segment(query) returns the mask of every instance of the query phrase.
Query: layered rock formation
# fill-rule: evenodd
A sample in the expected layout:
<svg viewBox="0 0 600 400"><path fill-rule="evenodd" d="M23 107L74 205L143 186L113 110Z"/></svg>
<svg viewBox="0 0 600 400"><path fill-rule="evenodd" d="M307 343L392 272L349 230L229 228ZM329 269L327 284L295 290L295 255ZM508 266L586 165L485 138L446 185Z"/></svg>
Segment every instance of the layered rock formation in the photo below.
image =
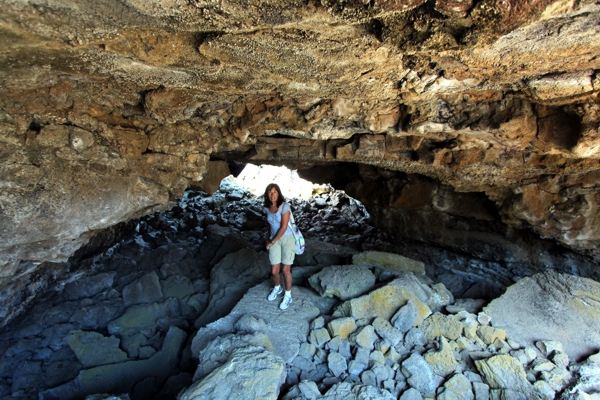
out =
<svg viewBox="0 0 600 400"><path fill-rule="evenodd" d="M220 168L212 161L284 163L339 183L365 203L377 223L399 237L452 250L468 264L478 264L507 280L558 264L591 277L599 257L599 167L600 13L596 1L445 1L441 0L357 1L316 0L252 1L230 0L166 1L3 1L2 6L0 88L0 286L6 294L20 288L19 300L26 301L71 266L44 262L64 262L103 230L161 208L170 208L188 186L201 185L207 170ZM327 173L308 169L325 165ZM567 248L579 254L563 256ZM550 242L530 244L542 237Z"/></svg>

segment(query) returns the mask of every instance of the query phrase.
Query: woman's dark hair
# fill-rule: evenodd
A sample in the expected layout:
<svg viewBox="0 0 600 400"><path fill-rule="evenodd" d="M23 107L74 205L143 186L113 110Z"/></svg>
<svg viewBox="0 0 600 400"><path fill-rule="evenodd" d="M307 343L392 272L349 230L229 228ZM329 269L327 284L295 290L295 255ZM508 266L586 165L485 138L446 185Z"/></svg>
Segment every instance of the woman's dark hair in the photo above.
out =
<svg viewBox="0 0 600 400"><path fill-rule="evenodd" d="M277 184L273 183L271 183L266 187L264 195L264 207L269 208L271 204L268 195L272 188L276 189L278 193L277 206L280 207L283 203L285 200L280 188Z"/></svg>

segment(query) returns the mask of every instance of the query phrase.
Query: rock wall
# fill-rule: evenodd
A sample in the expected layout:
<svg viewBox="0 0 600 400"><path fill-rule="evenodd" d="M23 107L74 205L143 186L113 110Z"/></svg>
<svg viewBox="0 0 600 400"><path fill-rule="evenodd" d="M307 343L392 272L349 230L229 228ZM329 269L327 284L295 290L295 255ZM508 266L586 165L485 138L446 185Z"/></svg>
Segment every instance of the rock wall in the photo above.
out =
<svg viewBox="0 0 600 400"><path fill-rule="evenodd" d="M300 168L349 162L375 167L380 177L354 187L358 197L369 197L372 184L396 194L371 209L380 222L414 220L412 198L431 198L430 211L414 214L421 222L447 221L448 201L472 203L478 214L444 236L423 229L417 236L432 243L486 253L484 239L471 244L470 223L486 224L494 216L494 241L504 241L503 251L524 249L507 242L518 229L552 240L598 262L599 227L600 81L600 9L594 0L522 2L512 1L346 1L328 0L151 2L125 1L2 1L0 58L0 288L32 275L44 261L64 262L101 230L159 209L170 208L187 187L200 185L211 161L278 163ZM391 189L399 171L411 182Z"/></svg>

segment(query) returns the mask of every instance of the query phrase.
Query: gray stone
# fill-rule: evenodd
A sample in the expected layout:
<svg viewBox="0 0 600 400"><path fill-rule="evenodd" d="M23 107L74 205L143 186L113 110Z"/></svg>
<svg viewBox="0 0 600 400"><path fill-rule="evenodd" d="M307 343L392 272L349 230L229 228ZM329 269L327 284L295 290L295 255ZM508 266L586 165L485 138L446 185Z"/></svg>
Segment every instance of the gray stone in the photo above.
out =
<svg viewBox="0 0 600 400"><path fill-rule="evenodd" d="M290 389L282 399L283 400L316 400L322 398L321 392L320 392L316 383L312 381L302 381L295 386Z"/></svg>
<svg viewBox="0 0 600 400"><path fill-rule="evenodd" d="M370 357L370 365L379 364L383 364L385 363L385 359L384 354L380 351L376 350L372 352L371 353L369 357Z"/></svg>
<svg viewBox="0 0 600 400"><path fill-rule="evenodd" d="M446 377L455 372L457 368L458 364L454 356L453 350L446 339L442 336L440 339L440 344L438 352L431 350L423 355L426 361L432 366L434 373L442 377Z"/></svg>
<svg viewBox="0 0 600 400"><path fill-rule="evenodd" d="M331 338L326 328L321 328L310 331L309 342L318 348L322 348Z"/></svg>
<svg viewBox="0 0 600 400"><path fill-rule="evenodd" d="M329 321L327 327L331 336L333 337L338 336L345 339L357 329L356 323L354 319L350 317L346 317L342 318L339 318Z"/></svg>
<svg viewBox="0 0 600 400"><path fill-rule="evenodd" d="M354 359L358 362L367 366L369 365L370 361L370 355L371 351L370 350L366 348L358 347L356 350L355 358Z"/></svg>
<svg viewBox="0 0 600 400"><path fill-rule="evenodd" d="M191 307L197 312L201 312L205 311L209 301L209 293L196 293L198 294L191 295L188 299L186 303L187 305Z"/></svg>
<svg viewBox="0 0 600 400"><path fill-rule="evenodd" d="M315 346L307 342L300 344L300 347L298 355L310 360L315 355L317 348L316 350Z"/></svg>
<svg viewBox="0 0 600 400"><path fill-rule="evenodd" d="M412 272L416 274L425 274L425 267L422 262L410 259L397 254L375 251L366 251L353 256L352 260L354 264L364 264L371 265L376 264L384 267L392 273Z"/></svg>
<svg viewBox="0 0 600 400"><path fill-rule="evenodd" d="M68 342L69 345L85 368L95 367L97 366L122 362L128 359L128 355L119 348L120 340L114 336L106 337L99 333L95 332L84 332L80 330L70 335Z"/></svg>
<svg viewBox="0 0 600 400"><path fill-rule="evenodd" d="M335 336L327 343L326 348L328 350L337 352L339 349L340 344L342 340L340 336Z"/></svg>
<svg viewBox="0 0 600 400"><path fill-rule="evenodd" d="M251 334L241 335L231 333L216 337L204 346L201 350L198 356L199 362L196 372L194 376L194 381L202 379L216 369L220 367L230 359L233 352L238 349L250 347L260 347L268 350L272 350L272 346L268 336L261 332L256 332Z"/></svg>
<svg viewBox="0 0 600 400"><path fill-rule="evenodd" d="M462 299L457 299L451 304L446 306L446 312L453 314L457 314L462 311L465 311L471 314L475 314L479 313L482 309L488 302L482 299L478 299L460 298Z"/></svg>
<svg viewBox="0 0 600 400"><path fill-rule="evenodd" d="M328 297L336 297L342 300L346 300L363 294L372 289L375 283L375 277L367 266L349 265L344 265L340 266L332 266L323 268L320 272L311 276L308 281L313 289L323 296Z"/></svg>
<svg viewBox="0 0 600 400"><path fill-rule="evenodd" d="M163 295L158 275L153 271L144 275L136 281L126 286L122 292L125 306L128 306L138 304L152 303L163 299Z"/></svg>
<svg viewBox="0 0 600 400"><path fill-rule="evenodd" d="M412 353L410 357L402 362L402 373L409 378L407 378L408 383L414 388L425 394L429 394L434 393L438 386L439 386L443 379L434 373L432 367L422 356L417 353Z"/></svg>
<svg viewBox="0 0 600 400"><path fill-rule="evenodd" d="M329 369L334 376L339 377L343 373L347 371L347 362L345 357L336 352L333 352L329 354L327 361Z"/></svg>
<svg viewBox="0 0 600 400"><path fill-rule="evenodd" d="M411 329L414 325L417 319L418 315L412 300L409 300L405 305L400 308L392 318L391 322L393 326L402 332L406 332Z"/></svg>
<svg viewBox="0 0 600 400"><path fill-rule="evenodd" d="M176 399L178 394L183 389L189 387L192 383L192 374L186 372L182 372L178 374L168 378L160 392L156 395L155 399L160 399L164 400L171 399Z"/></svg>
<svg viewBox="0 0 600 400"><path fill-rule="evenodd" d="M303 356L297 355L292 362L292 365L298 369L302 372L308 372L315 368L315 367L310 358L308 358L308 359Z"/></svg>
<svg viewBox="0 0 600 400"><path fill-rule="evenodd" d="M148 360L129 361L120 363L100 366L80 371L76 378L62 385L39 393L39 400L82 398L89 394L104 393L129 393L138 382L149 377L154 377L157 386L162 386L179 362L178 356L186 338L186 333L177 328L171 328L165 338L162 349Z"/></svg>
<svg viewBox="0 0 600 400"><path fill-rule="evenodd" d="M540 331L545 338L562 343L565 352L571 360L577 361L596 351L600 346L600 306L587 300L591 298L600 298L600 282L567 274L560 274L550 270L521 280L508 288L504 294L490 303L484 310L492 319L494 327L504 329L508 337L526 346L531 346L540 339Z"/></svg>
<svg viewBox="0 0 600 400"><path fill-rule="evenodd" d="M109 323L116 318L123 314L125 308L124 303L122 298L111 299L105 300L93 305L81 308L73 314L69 321L73 323L77 323L81 329L92 330L97 330L106 329Z"/></svg>
<svg viewBox="0 0 600 400"><path fill-rule="evenodd" d="M377 381L377 377L374 371L370 370L365 370L361 375L361 380L364 385L372 386L376 387L378 386Z"/></svg>
<svg viewBox="0 0 600 400"><path fill-rule="evenodd" d="M121 339L121 346L127 353L130 358L137 358L139 354L140 347L145 346L147 342L146 336L140 333L137 333L130 336L123 336Z"/></svg>
<svg viewBox="0 0 600 400"><path fill-rule="evenodd" d="M567 354L559 351L555 351L551 358L553 360L552 361L556 366L561 367L567 367L569 364L569 358Z"/></svg>
<svg viewBox="0 0 600 400"><path fill-rule="evenodd" d="M365 400L369 399L388 400L394 400L397 398L386 390L371 386L357 384L353 384L346 382L342 382L332 386L322 397L323 400L340 400L344 399L353 400Z"/></svg>
<svg viewBox="0 0 600 400"><path fill-rule="evenodd" d="M404 339L404 343L407 348L411 349L417 346L423 346L427 343L427 339L422 331L418 328L411 328L406 334Z"/></svg>
<svg viewBox="0 0 600 400"><path fill-rule="evenodd" d="M474 361L475 365L479 371L485 382L489 385L491 389L510 389L522 393L527 396L534 397L534 391L532 386L527 380L525 372L521 363L516 359L508 355L498 355L488 358Z"/></svg>
<svg viewBox="0 0 600 400"><path fill-rule="evenodd" d="M225 363L216 369L209 375L195 383L178 397L179 400L187 400L208 398L228 400L233 399L269 399L276 400L281 386L285 380L286 374L284 361L270 351L260 347L248 346L249 347L235 349Z"/></svg>
<svg viewBox="0 0 600 400"><path fill-rule="evenodd" d="M269 278L270 274L268 255L266 252L258 253L249 248L244 248L233 253L226 255L211 269L210 295L209 303L206 309L200 317L195 321L195 326L199 328L227 315L243 297L249 289L261 282ZM235 276L234 280L230 279Z"/></svg>
<svg viewBox="0 0 600 400"><path fill-rule="evenodd" d="M192 282L187 276L179 275L171 275L166 279L160 282L163 294L165 298L174 297L180 299L182 299L188 296L195 294L195 290L194 286Z"/></svg>
<svg viewBox="0 0 600 400"><path fill-rule="evenodd" d="M325 325L324 317L320 316L318 317L310 323L310 328L311 330L323 328Z"/></svg>
<svg viewBox="0 0 600 400"><path fill-rule="evenodd" d="M489 400L490 393L490 389L488 385L484 383L480 382L473 382L472 385L475 398L475 400Z"/></svg>
<svg viewBox="0 0 600 400"><path fill-rule="evenodd" d="M83 369L83 365L77 360L58 360L60 361L46 362L45 365L45 371L44 382L47 387L55 387L66 383L76 378L79 372Z"/></svg>
<svg viewBox="0 0 600 400"><path fill-rule="evenodd" d="M375 330L372 325L368 325L361 328L352 334L351 338L355 341L357 345L363 348L370 350L374 350L374 344L379 338L375 332Z"/></svg>
<svg viewBox="0 0 600 400"><path fill-rule="evenodd" d="M399 400L421 400L423 399L420 392L416 389L414 388L410 388L406 390L405 390L399 398Z"/></svg>
<svg viewBox="0 0 600 400"><path fill-rule="evenodd" d="M342 339L339 346L338 352L347 359L349 359L352 357L351 350L351 346L348 340Z"/></svg>
<svg viewBox="0 0 600 400"><path fill-rule="evenodd" d="M328 352L323 349L320 349L318 348L313 359L315 362L316 363L325 363L327 360Z"/></svg>
<svg viewBox="0 0 600 400"><path fill-rule="evenodd" d="M443 384L447 391L449 391L453 393L457 399L462 400L474 400L474 395L471 383L463 374L458 373L454 375Z"/></svg>
<svg viewBox="0 0 600 400"><path fill-rule="evenodd" d="M533 383L533 386L536 392L541 400L552 400L556 397L556 393L548 383L542 380L540 380Z"/></svg>
<svg viewBox="0 0 600 400"><path fill-rule="evenodd" d="M463 329L463 325L460 321L455 320L453 316L449 316L436 312L424 320L423 323L419 325L419 329L424 333L428 341L432 341L438 337L443 336L450 340L455 340L462 336Z"/></svg>
<svg viewBox="0 0 600 400"><path fill-rule="evenodd" d="M529 400L532 399L527 394L515 390L507 389L490 389L490 400Z"/></svg>
<svg viewBox="0 0 600 400"><path fill-rule="evenodd" d="M139 348L138 357L140 359L148 359L152 357L153 355L157 353L157 351L154 347L150 346L143 346Z"/></svg>
<svg viewBox="0 0 600 400"><path fill-rule="evenodd" d="M298 386L301 393L306 399L311 400L315 400L320 398L321 397L321 393L318 388L316 383L311 381L304 381L298 384Z"/></svg>
<svg viewBox="0 0 600 400"><path fill-rule="evenodd" d="M269 338L272 344L274 353L280 356L287 362L291 362L298 353L301 343L305 342L309 332L309 322L319 315L319 309L313 305L311 296L315 295L305 291L301 291L294 287L292 289L293 302L288 309L284 311L280 310L276 302L270 302L266 299L271 289L271 282L265 282L250 289L228 315L200 329L192 341L192 353L197 356L202 348L213 339L218 336L231 332L236 322L245 315L251 315L255 318L264 320L267 324L263 331Z"/></svg>
<svg viewBox="0 0 600 400"><path fill-rule="evenodd" d="M75 300L83 298L88 298L92 297L106 289L112 286L116 272L105 272L71 282L65 285L64 292L68 300Z"/></svg>
<svg viewBox="0 0 600 400"><path fill-rule="evenodd" d="M170 298L160 303L137 305L132 306L126 311L124 315L108 324L108 330L110 334L120 336L129 336L145 329L155 329L156 325L156 320L161 317L173 317L180 314L178 299Z"/></svg>
<svg viewBox="0 0 600 400"><path fill-rule="evenodd" d="M383 382L390 378L390 374L388 370L384 365L375 363L377 364L372 366L371 370L372 370L376 378L377 387L378 385L380 388L383 384Z"/></svg>
<svg viewBox="0 0 600 400"><path fill-rule="evenodd" d="M391 325L389 321L384 319L380 317L376 317L372 324L372 325L378 335L389 342L393 346L395 346L402 341L404 337L404 333L400 330Z"/></svg>
<svg viewBox="0 0 600 400"><path fill-rule="evenodd" d="M383 339L379 339L375 344L375 349L379 351L384 354L392 347L390 343L387 340Z"/></svg>
<svg viewBox="0 0 600 400"><path fill-rule="evenodd" d="M572 374L566 368L562 367L558 367L549 372L545 371L540 373L540 377L544 380L557 392L562 391L568 384L572 378Z"/></svg>
<svg viewBox="0 0 600 400"><path fill-rule="evenodd" d="M355 360L351 360L349 364L348 365L348 373L352 375L358 376L359 375L369 366L361 362L359 362Z"/></svg>
<svg viewBox="0 0 600 400"><path fill-rule="evenodd" d="M405 273L388 284L365 295L348 300L344 302L335 309L333 317L352 317L357 321L361 319L371 320L377 317L381 317L389 321L402 305L412 299L417 315L416 325L420 324L425 318L431 314L431 310L426 303L429 299L432 290L422 283L412 273Z"/></svg>

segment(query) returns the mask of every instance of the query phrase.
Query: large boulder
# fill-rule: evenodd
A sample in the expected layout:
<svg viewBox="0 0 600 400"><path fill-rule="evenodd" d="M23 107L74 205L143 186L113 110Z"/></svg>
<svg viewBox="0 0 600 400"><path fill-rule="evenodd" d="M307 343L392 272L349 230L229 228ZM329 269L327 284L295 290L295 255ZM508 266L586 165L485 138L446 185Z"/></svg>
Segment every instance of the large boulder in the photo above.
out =
<svg viewBox="0 0 600 400"><path fill-rule="evenodd" d="M426 303L429 298L429 293L428 288L417 280L412 273L408 273L384 286L365 295L348 300L337 307L334 313L333 317L351 317L356 320L363 319L372 319L377 317L381 317L389 321L401 307L405 305L409 300L413 303L418 315L414 325L419 325L427 316L431 314L431 310Z"/></svg>
<svg viewBox="0 0 600 400"><path fill-rule="evenodd" d="M214 266L211 272L210 295L210 300L205 312L196 320L195 325L198 328L216 320L228 314L249 289L259 283L262 282L270 276L270 265L267 252L258 253L249 248L244 248L234 253L226 255L218 264Z"/></svg>
<svg viewBox="0 0 600 400"><path fill-rule="evenodd" d="M279 389L285 380L286 374L285 365L282 359L262 347L248 346L233 351L226 363L214 370L210 375L194 384L178 397L181 400L221 399L225 400L234 399L268 399L277 400L279 393Z"/></svg>
<svg viewBox="0 0 600 400"><path fill-rule="evenodd" d="M388 274L396 274L404 272L412 272L416 274L423 275L425 274L425 266L423 262L411 259L397 254L377 251L367 251L353 255L352 260L353 264L361 264L378 265L384 267Z"/></svg>
<svg viewBox="0 0 600 400"><path fill-rule="evenodd" d="M227 363L235 350L252 346L255 347L261 347L272 352L272 346L268 336L260 332L255 332L251 334L227 334L222 336L218 336L209 343L200 351L198 367L194 376L194 381L202 379L218 368Z"/></svg>
<svg viewBox="0 0 600 400"><path fill-rule="evenodd" d="M510 390L518 392L526 396L526 398L536 398L535 392L532 385L528 380L524 369L521 363L516 359L508 355L496 355L487 359L477 360L474 361L475 365L486 383L493 389Z"/></svg>
<svg viewBox="0 0 600 400"><path fill-rule="evenodd" d="M161 386L168 378L171 371L178 365L180 353L186 338L186 333L178 328L172 326L167 333L164 341L161 350L150 358L145 360L130 361L100 366L80 371L76 378L60 386L39 393L39 400L70 399L81 399L88 395L100 393L129 393L137 383L148 378L152 377L157 385Z"/></svg>
<svg viewBox="0 0 600 400"><path fill-rule="evenodd" d="M345 266L330 266L311 276L308 280L310 285L314 289L321 295L327 297L336 297L342 300L347 300L363 294L372 289L375 284L376 279L374 275L367 266L361 265L349 265Z"/></svg>
<svg viewBox="0 0 600 400"><path fill-rule="evenodd" d="M298 353L301 343L306 341L309 331L309 323L320 314L320 310L314 304L310 293L299 288L293 287L292 292L293 301L287 310L279 310L279 301L268 302L267 298L272 286L270 282L265 282L250 289L228 315L215 321L200 329L192 342L192 353L196 356L215 338L231 332L262 332L268 336L272 344L274 353L282 358L286 362L291 362Z"/></svg>
<svg viewBox="0 0 600 400"><path fill-rule="evenodd" d="M84 367L88 368L107 364L111 364L125 361L128 357L126 353L119 349L120 340L114 336L106 337L97 332L86 332L79 330L69 336L68 344Z"/></svg>
<svg viewBox="0 0 600 400"><path fill-rule="evenodd" d="M506 336L523 345L534 346L536 341L547 340L556 340L562 343L565 351L571 360L579 360L597 351L600 345L600 283L589 279L548 271L521 280L507 289L506 293L491 302L484 310L491 318L492 326L505 330Z"/></svg>

